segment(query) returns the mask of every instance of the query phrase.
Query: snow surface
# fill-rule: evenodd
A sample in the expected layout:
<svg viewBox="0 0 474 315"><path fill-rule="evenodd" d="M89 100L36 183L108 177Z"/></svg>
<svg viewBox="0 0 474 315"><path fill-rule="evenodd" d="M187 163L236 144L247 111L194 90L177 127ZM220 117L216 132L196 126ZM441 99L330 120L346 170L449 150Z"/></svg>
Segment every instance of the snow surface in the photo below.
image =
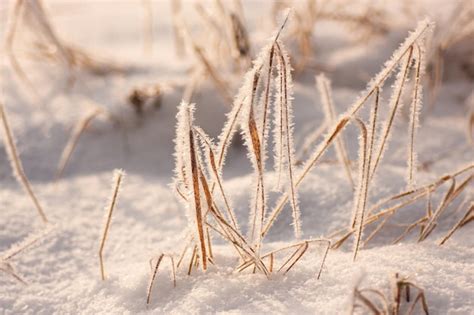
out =
<svg viewBox="0 0 474 315"><path fill-rule="evenodd" d="M185 211L170 188L173 166L175 119L190 61L175 57L168 1L152 2L156 11L154 49L151 55L143 54L143 6L132 1L53 1L47 5L53 22L67 40L132 67L131 73L102 78L82 73L73 87L67 90L62 68L23 59L40 93L40 97L32 97L13 73L5 57L0 64L2 91L0 97L7 110L25 170L52 224L52 231L38 244L16 257L12 262L17 271L29 284L23 285L4 273L0 273L0 313L15 314L225 313L230 314L270 313L317 314L340 314L348 310L355 280L364 272L364 285L389 292L388 278L396 271L408 277L424 288L431 314L474 314L474 224L466 225L441 248L436 243L462 215L444 217L427 240L418 244L413 235L397 245L389 245L401 230L391 225L360 252L358 260L353 264L351 241L340 249L330 251L321 278L316 278L322 250L315 247L286 275L272 275L269 280L262 275L234 273L238 261L233 251L216 236L214 249L216 264L206 272L196 271L189 277L183 270L178 273L176 289L172 287L166 262L159 273L150 305L146 306L146 292L150 274L149 260L162 252L180 254L187 225ZM320 64L326 66L333 82L335 103L339 113L345 110L416 23L412 21L395 26L387 36L362 44L354 44L347 29L322 22L315 39ZM439 160L427 170L418 172L417 180L421 185L473 161L474 149L466 143L465 100L472 89L472 81L455 77L444 83L433 112L423 111L416 145L420 161ZM350 223L353 198L343 167L324 162L312 172L299 188L303 238L323 236ZM2 141L0 148L0 253L43 226L30 201L14 179ZM399 192L405 187L406 122L401 119L380 173L372 187L370 198L372 202ZM242 145L232 145L224 172L225 186L231 197L239 221L246 225L252 182L251 167ZM314 80L315 70L294 77L295 88L294 103L296 146L306 133L324 120ZM59 157L74 123L84 116L92 103L103 106L120 116L125 123L120 129L105 118L96 120L82 138L62 178L57 183L53 180ZM218 136L228 110L211 84L205 84L196 98L196 123L213 137ZM115 167L127 171L105 249L107 281L100 280L98 250L106 202L110 194L110 183ZM125 102L132 87L158 82L171 86L160 109L138 119ZM275 249L294 241L290 207L286 207L265 240L265 250ZM251 37L259 49L273 31L259 19L266 2L244 1L245 14L251 29ZM416 2L418 16L428 12L437 20L447 7ZM348 128L346 138L351 158L357 153L357 129ZM425 207L421 202L404 210L403 222L417 218ZM4 33L7 12L12 6L12 0L0 3L0 31ZM471 184L465 195L471 200L474 192ZM271 194L270 206L276 202ZM433 199L439 203L440 193Z"/></svg>

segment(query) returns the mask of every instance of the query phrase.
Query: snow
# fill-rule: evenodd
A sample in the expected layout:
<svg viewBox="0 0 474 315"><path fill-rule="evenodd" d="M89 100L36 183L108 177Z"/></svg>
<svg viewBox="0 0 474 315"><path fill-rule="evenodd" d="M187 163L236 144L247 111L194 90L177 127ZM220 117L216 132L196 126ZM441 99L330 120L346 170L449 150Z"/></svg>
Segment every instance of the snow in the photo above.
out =
<svg viewBox="0 0 474 315"><path fill-rule="evenodd" d="M356 262L352 261L352 239L336 250L330 250L320 280L316 278L323 251L323 245L312 245L300 262L286 275L274 274L268 280L263 274L237 273L234 269L239 263L234 250L214 234L215 263L205 272L194 270L190 277L182 267L177 275L177 287L173 288L168 261L163 262L156 280L150 305L146 306L146 294L151 271L148 260L164 252L179 255L184 245L188 223L186 210L171 187L174 165L174 145L176 116L192 58L179 59L174 52L169 1L152 2L155 9L155 40L151 56L143 52L143 6L131 1L55 1L46 6L55 25L68 41L129 66L132 70L124 74L104 77L81 73L73 86L68 89L63 68L22 56L21 60L30 73L40 95L34 97L15 76L6 57L0 63L1 85L0 100L7 110L25 171L49 219L51 231L30 248L14 257L10 262L27 285L0 271L0 314L79 314L206 313L247 314L251 313L340 314L349 310L354 282L364 273L363 286L379 289L389 295L389 278L396 271L424 288L431 314L470 314L474 308L474 223L463 226L443 247L436 244L464 213L442 216L438 226L425 241L418 243L414 233L398 244L391 245L402 229L393 224L360 251ZM326 65L337 114L345 112L372 76L379 71L417 22L395 24L387 35L360 45L349 41L346 29L331 23L322 23L314 36L320 65ZM472 80L451 73L440 90L438 101L430 113L424 103L416 143L418 161L440 160L416 174L417 185L428 183L473 161L474 149L466 140L466 112L464 102L472 90ZM302 239L322 237L350 224L353 205L353 192L342 165L330 163L336 157L332 150L298 188ZM45 228L30 200L13 176L4 144L0 140L0 257L24 238ZM401 191L406 185L407 129L409 118L395 122L396 130L370 191L369 204ZM229 146L223 176L237 218L244 231L248 230L249 201L254 195L255 178L244 145L236 143ZM315 71L294 76L293 118L296 150L308 131L316 129L325 119L314 79ZM195 99L195 122L216 140L230 109L209 81L203 85ZM103 115L93 122L82 137L61 179L54 181L56 167L73 125L94 106L104 107L122 119L122 126L116 126ZM161 108L138 117L125 100L133 87L155 83L167 84L168 88ZM127 174L120 191L104 252L107 280L101 281L98 252L113 170L123 168ZM246 1L244 7L255 55L275 31L262 21L261 12L265 2ZM263 253L294 242L291 208L288 204L264 240ZM427 14L442 22L446 2L417 1L416 6L419 18ZM424 214L425 204L419 202L403 211L397 223L409 222ZM357 128L349 126L345 135L349 155L354 159L358 155ZM3 39L7 20L3 18L14 2L10 0L0 4L0 33ZM472 182L463 194L468 202L473 200L474 191ZM267 187L276 187L277 174L269 172ZM438 204L448 184L433 196L434 206ZM275 205L278 194L269 192L268 206ZM243 81L243 75L233 81L234 94ZM382 95L383 101L389 102L388 88ZM189 24L198 18L190 13ZM185 14L193 10L186 5ZM448 209L455 209L458 201ZM5 56L3 46L0 55Z"/></svg>

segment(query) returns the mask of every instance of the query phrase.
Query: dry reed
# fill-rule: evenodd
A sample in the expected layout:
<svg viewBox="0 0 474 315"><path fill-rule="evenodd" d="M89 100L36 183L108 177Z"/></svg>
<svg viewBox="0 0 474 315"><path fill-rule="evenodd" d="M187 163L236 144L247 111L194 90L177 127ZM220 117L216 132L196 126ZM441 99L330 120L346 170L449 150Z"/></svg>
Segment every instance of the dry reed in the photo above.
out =
<svg viewBox="0 0 474 315"><path fill-rule="evenodd" d="M355 314L357 310L364 313L369 312L382 315L399 315L402 304L403 304L407 304L403 306L408 309L405 314L409 315L414 314L415 308L419 303L422 310L425 315L429 314L427 301L423 289L415 283L406 277L400 277L398 273L397 273L392 277L390 282L391 290L390 294L386 294L382 291L378 289L368 288L360 288L362 279L357 282L353 290L353 295L352 302L350 306L350 314ZM411 298L411 293L414 288L418 291L414 299ZM405 294L405 303L404 302L402 297L403 291Z"/></svg>
<svg viewBox="0 0 474 315"><path fill-rule="evenodd" d="M105 280L105 270L103 254L104 249L110 226L112 219L113 212L116 206L118 196L120 188L122 184L123 178L125 174L123 170L116 169L114 171L112 193L109 204L107 207L106 218L100 244L99 250L98 252L100 264L101 278L103 280Z"/></svg>
<svg viewBox="0 0 474 315"><path fill-rule="evenodd" d="M147 291L147 296L146 303L148 306L151 302L151 300L152 290L154 285L155 279L158 273L158 269L164 257L166 256L170 259L171 269L171 274L173 281L173 287L176 287L176 272L174 260L173 256L169 255L161 254L162 255L158 256L157 261L154 268L152 266L152 260L150 260L150 266L152 269L152 273L150 279L150 280Z"/></svg>
<svg viewBox="0 0 474 315"><path fill-rule="evenodd" d="M4 135L4 141L11 167L19 184L21 185L32 201L41 218L44 223L49 222L38 200L24 171L15 143L15 139L13 134L10 128L8 118L3 104L0 103L0 118L1 118Z"/></svg>
<svg viewBox="0 0 474 315"><path fill-rule="evenodd" d="M80 138L85 131L94 119L103 112L101 109L96 109L85 115L82 119L77 122L72 131L67 143L62 152L60 158L56 172L55 176L55 180L58 180L62 175L78 143Z"/></svg>
<svg viewBox="0 0 474 315"><path fill-rule="evenodd" d="M13 245L7 250L1 253L0 254L0 270L10 275L19 282L26 285L27 283L16 271L10 260L23 253L30 248L41 241L46 235L52 231L52 226L47 226L46 228L36 233L32 233L19 242Z"/></svg>

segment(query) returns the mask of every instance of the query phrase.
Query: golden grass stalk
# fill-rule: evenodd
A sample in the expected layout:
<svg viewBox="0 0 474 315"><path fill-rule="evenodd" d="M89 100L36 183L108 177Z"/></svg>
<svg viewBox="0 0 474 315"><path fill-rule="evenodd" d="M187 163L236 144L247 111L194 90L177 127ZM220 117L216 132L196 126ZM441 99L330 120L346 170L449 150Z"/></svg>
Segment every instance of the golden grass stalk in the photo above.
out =
<svg viewBox="0 0 474 315"><path fill-rule="evenodd" d="M169 257L171 266L171 276L173 280L173 286L176 287L176 272L175 267L174 260L173 256L169 255L161 254L162 255L158 256L157 261L154 268L152 268L153 271L150 277L150 281L147 290L147 296L146 303L148 306L151 302L151 297L154 284L156 277L157 276L159 267L162 261L165 256ZM152 260L150 260L150 267L152 263Z"/></svg>
<svg viewBox="0 0 474 315"><path fill-rule="evenodd" d="M114 172L112 192L112 195L110 199L109 205L107 206L106 219L102 236L99 249L99 259L100 263L101 279L105 280L106 277L105 272L105 268L103 255L103 251L105 246L105 242L109 232L110 226L112 219L113 212L115 208L120 188L125 174L123 170L117 169Z"/></svg>
<svg viewBox="0 0 474 315"><path fill-rule="evenodd" d="M255 116L255 111L254 104L257 97L256 95L261 75L262 66L258 67L254 66L253 73L253 78L251 88L247 95L250 98L244 109L242 121L242 127L244 130L244 139L248 148L249 156L253 166L256 180L255 193L250 205L251 209L250 221L251 229L251 238L255 243L258 250L260 247L260 233L265 212L266 203L264 181L264 174L265 168L264 164L265 160L265 139L261 138L261 134L259 133ZM262 126L262 134L264 134L264 130L267 126ZM262 120L266 120L264 116Z"/></svg>
<svg viewBox="0 0 474 315"><path fill-rule="evenodd" d="M200 187L201 159L199 148L197 144L193 126L193 120L194 104L190 104L185 102L181 102L177 116L178 120L177 123L175 143L176 145L175 149L176 165L175 171L176 175L176 186L178 191L184 190L180 194L185 202L189 212L190 224L189 228L195 233L195 239L198 243L203 270L207 270L207 258L206 239L204 231L207 211L205 214L201 204L201 198L202 194Z"/></svg>
<svg viewBox="0 0 474 315"><path fill-rule="evenodd" d="M203 217L201 209L201 201L199 185L198 169L196 153L195 144L195 140L194 135L191 124L191 120L187 122L190 124L189 133L189 160L191 168L192 180L192 184L194 199L194 207L196 219L196 223L199 240L200 248L200 252L202 260L202 264L203 270L207 270L207 258L205 238L204 231Z"/></svg>
<svg viewBox="0 0 474 315"><path fill-rule="evenodd" d="M415 298L408 309L406 314L412 315L416 306L420 301L423 312L427 315L429 314L428 305L424 294L424 290L419 286L412 281L409 280L408 277L400 277L397 272L392 279L391 287L392 285L392 296L391 311L393 315L398 315L400 311L402 299L401 298L403 289L405 290L406 300L407 303L410 303L410 295L411 289L417 289L417 294Z"/></svg>
<svg viewBox="0 0 474 315"><path fill-rule="evenodd" d="M210 262L214 257L213 255L212 244L211 237L208 226L206 229L206 235L207 243L209 254L209 258Z"/></svg>
<svg viewBox="0 0 474 315"><path fill-rule="evenodd" d="M246 99L244 98L235 103L234 101L234 105L230 113L227 114L227 119L225 124L219 137L218 150L218 157L217 164L219 168L219 171L221 171L223 167L225 161L227 150L229 146L232 139L236 132L238 124L238 120L240 117L243 106Z"/></svg>
<svg viewBox="0 0 474 315"><path fill-rule="evenodd" d="M283 264L278 270L278 272L284 270L284 274L285 274L298 262L300 258L304 255L308 248L308 242L304 242L299 246L297 247L296 251L292 254L290 256Z"/></svg>
<svg viewBox="0 0 474 315"><path fill-rule="evenodd" d="M240 232L233 228L231 224L225 220L220 211L217 207L212 198L212 194L209 188L206 178L200 170L200 178L206 201L208 205L208 210L214 217L220 228L220 230L208 223L207 226L214 230L224 239L232 244L242 259L249 259L255 263L256 267L268 276L268 270L258 255L258 253L247 242Z"/></svg>
<svg viewBox="0 0 474 315"><path fill-rule="evenodd" d="M421 226L421 230L428 219L427 217L423 217L408 225L401 235L394 240L393 243L393 244L397 244L399 242L404 238L414 229L418 226Z"/></svg>
<svg viewBox="0 0 474 315"><path fill-rule="evenodd" d="M468 207L468 209L461 219L457 222L445 236L439 241L438 245L442 245L459 229L469 222L470 222L474 220L474 204L472 201L471 203ZM461 208L463 205L465 204L461 204Z"/></svg>
<svg viewBox="0 0 474 315"><path fill-rule="evenodd" d="M385 149L386 143L387 143L394 120L396 114L401 102L402 93L407 79L410 67L410 64L413 52L413 46L410 46L408 53L409 54L404 57L404 61L401 67L401 71L398 73L396 81L394 85L393 93L390 99L390 111L389 116L384 124L383 133L380 137L379 140L376 156L373 167L371 171L371 178L375 173L376 171Z"/></svg>
<svg viewBox="0 0 474 315"><path fill-rule="evenodd" d="M190 276L191 274L192 268L194 264L195 266L197 262L198 264L198 247L196 244L193 249L193 250L190 261L188 268L188 270L187 275Z"/></svg>
<svg viewBox="0 0 474 315"><path fill-rule="evenodd" d="M146 303L147 305L150 304L151 299L151 295L154 282L155 279L158 271L158 268L164 256L164 254L161 254L158 258L153 272L151 276L151 277L147 291L147 298Z"/></svg>
<svg viewBox="0 0 474 315"><path fill-rule="evenodd" d="M365 247L368 242L373 239L378 232L384 227L388 220L392 217L394 213L393 213L386 216L369 235L363 242L361 246L360 246L361 248Z"/></svg>
<svg viewBox="0 0 474 315"><path fill-rule="evenodd" d="M368 136L369 140L368 145L368 156L367 160L368 168L368 172L371 169L373 161L374 148L378 118L379 111L380 95L380 89L378 86L375 90L374 103L374 105L371 110L369 125L370 129L368 131Z"/></svg>
<svg viewBox="0 0 474 315"><path fill-rule="evenodd" d="M231 243L238 253L243 260L250 259L250 261L254 262L257 268L263 272L267 277L269 273L265 265L253 247L249 245L243 236L236 230L225 220L220 212L215 205L216 204L211 205L212 201L210 195L210 191L204 176L202 176L202 183L209 209L211 213L214 217L220 228L220 230L208 223L206 225L216 232L225 240Z"/></svg>
<svg viewBox="0 0 474 315"><path fill-rule="evenodd" d="M374 314L395 315L399 315L403 304L402 293L405 292L405 296L407 312L405 314L413 314L415 307L420 304L425 315L429 314L427 301L423 289L412 281L407 278L409 277L400 277L397 272L394 277L391 278L391 294L387 295L378 289L366 288L360 288L360 280L354 287L350 314L354 314L357 308L362 309L363 314L369 311ZM417 293L414 300L410 302L412 289L416 289Z"/></svg>
<svg viewBox="0 0 474 315"><path fill-rule="evenodd" d="M376 289L365 288L361 289L355 288L354 293L353 300L355 305L352 306L352 310L351 314L354 314L354 310L357 306L364 307L371 311L374 314L390 314L388 311L388 303L387 299L384 294L380 291ZM379 309L379 304L382 304L382 310ZM362 303L362 305L356 304L356 301Z"/></svg>
<svg viewBox="0 0 474 315"><path fill-rule="evenodd" d="M307 240L283 247L265 254L260 258L264 259L269 258L269 272L272 273L274 268L274 258L276 254L287 251L293 249L297 248L283 263L278 270L280 273L283 269L285 275L302 257L306 253L308 249L309 244L318 243L326 243L326 247L324 251L319 269L317 275L317 279L321 279L320 278L328 252L331 246L331 242L326 239L309 239ZM235 269L239 272L243 271L255 264L255 261L247 260L242 263Z"/></svg>
<svg viewBox="0 0 474 315"><path fill-rule="evenodd" d="M415 202L426 195L422 194L419 194L417 195L411 196L411 198L397 204L391 207L385 208L377 213L372 215L368 215L364 223L364 227L368 225L372 224L378 221L383 218L385 218L392 215L402 208ZM331 239L337 236L342 234L343 236L333 243L333 248L338 248L355 232L355 228L345 228L332 233L327 237ZM368 237L373 238L380 229L376 228L372 234ZM375 209L372 205L371 209ZM370 208L367 212L370 213Z"/></svg>
<svg viewBox="0 0 474 315"><path fill-rule="evenodd" d="M17 281L24 285L27 285L27 283L17 272L13 266L10 262L2 261L0 261L0 271L10 275L11 276Z"/></svg>
<svg viewBox="0 0 474 315"><path fill-rule="evenodd" d="M454 177L462 175L474 169L474 163L472 163L464 166L453 172L444 175L440 177L432 182L417 188L409 189L397 194L388 197L381 200L372 206L369 212L370 214L374 210L383 206L393 201L416 195L423 196L427 195L431 192L436 189L447 181Z"/></svg>
<svg viewBox="0 0 474 315"><path fill-rule="evenodd" d="M97 109L92 111L86 115L80 120L77 122L72 131L68 141L61 154L61 155L56 172L55 180L58 180L62 175L78 143L80 138L85 131L93 120L96 117L103 112L101 109Z"/></svg>
<svg viewBox="0 0 474 315"><path fill-rule="evenodd" d="M281 149L277 153L277 159L284 160L287 170L288 182L291 206L292 208L294 232L296 238L300 238L301 234L301 229L300 214L298 202L296 185L294 177L294 152L293 137L292 114L292 106L291 102L292 94L292 80L290 72L291 68L288 56L286 52L282 47L282 44L277 41L275 43L275 49L279 62L279 66L278 68L280 80L280 89L279 94L280 98L279 102L280 110L280 123L277 124L279 133L278 131L277 145L279 143Z"/></svg>
<svg viewBox="0 0 474 315"><path fill-rule="evenodd" d="M254 110L251 101L250 106L248 120L248 131L250 139L250 147L255 159L255 170L257 179L257 183L255 195L255 203L252 218L252 229L251 236L252 240L258 234L257 244L261 244L259 238L262 227L265 210L265 195L264 180L263 176L264 172L264 168L262 158L261 144L259 134L254 116Z"/></svg>
<svg viewBox="0 0 474 315"><path fill-rule="evenodd" d="M319 280L321 276L323 269L325 261L329 252L329 250L331 247L331 242L330 240L326 240L327 242L327 246L323 254L323 256L319 270L317 275L317 279Z"/></svg>
<svg viewBox="0 0 474 315"><path fill-rule="evenodd" d="M10 275L14 278L19 282L25 285L27 284L25 280L17 273L10 260L20 254L24 252L28 249L42 240L46 235L52 231L52 226L47 226L46 228L36 233L32 233L25 238L19 242L13 245L7 250L1 253L0 254L0 270Z"/></svg>
<svg viewBox="0 0 474 315"><path fill-rule="evenodd" d="M297 178L295 182L296 189L301 183L309 172L319 160L328 147L342 130L348 122L350 120L344 116L339 122L330 132L324 141L320 145L317 149L315 153L310 157L304 165L300 175ZM277 204L269 216L265 225L262 232L262 238L266 235L289 199L289 195L288 192L281 196L277 203Z"/></svg>
<svg viewBox="0 0 474 315"><path fill-rule="evenodd" d="M438 207L433 213L426 224L420 236L418 241L422 241L427 238L432 231L435 227L438 219L447 207L455 198L461 194L461 193L468 185L474 178L474 175L471 175L456 187L456 182L454 176L450 187L443 198Z"/></svg>
<svg viewBox="0 0 474 315"><path fill-rule="evenodd" d="M429 200L432 193L448 181L470 172L474 168L474 164L469 164L451 173L444 175L432 182L420 187L408 190L381 200L369 208L367 212L367 218L364 223L364 227L377 222L382 219L380 224L384 224L383 220L389 216L393 215L400 210L409 205L425 197ZM435 223L431 225L435 228L437 218L454 199L466 188L468 183L472 180L473 175L471 173L457 188L453 188L450 194L448 190L449 197L445 202L441 202L440 207L435 218L433 218L433 214L429 209L429 207L426 215L409 225L405 230L394 242L398 242L417 226L422 226L431 219ZM342 229L330 234L327 238L331 239L340 236L333 244L332 248L338 248L354 233L355 229L350 228L348 229ZM376 213L372 214L375 210L381 208L394 201L400 201L396 204L382 209ZM366 243L380 231L380 228L376 228L367 239L365 242Z"/></svg>
<svg viewBox="0 0 474 315"><path fill-rule="evenodd" d="M333 102L332 93L331 83L324 74L319 74L321 75L316 76L316 86L318 89L321 99L323 107L323 111L325 115L326 125L333 125L336 121L336 113ZM354 187L354 182L351 171L350 162L347 151L343 135L341 135L336 141L335 148L337 157L339 161L343 166L351 186Z"/></svg>
<svg viewBox="0 0 474 315"><path fill-rule="evenodd" d="M410 137L409 144L408 167L408 176L407 181L409 187L413 187L415 183L416 157L415 148L415 133L418 126L418 118L421 105L422 91L422 85L421 81L424 73L424 63L425 53L420 46L421 45L416 45L417 55L416 59L415 72L415 78L413 90L412 102L411 106L410 125L410 129L409 133Z"/></svg>
<svg viewBox="0 0 474 315"><path fill-rule="evenodd" d="M12 245L9 249L5 251L0 254L0 258L3 262L11 259L24 252L31 247L39 242L48 234L52 231L52 226L48 225L47 227L43 229L38 232L30 234L18 243Z"/></svg>
<svg viewBox="0 0 474 315"><path fill-rule="evenodd" d="M4 142L12 169L18 182L24 189L29 196L38 212L43 222L47 224L48 220L38 200L24 171L15 143L15 139L13 134L10 128L7 115L3 104L0 103L0 117L2 122L2 126L4 134Z"/></svg>
<svg viewBox="0 0 474 315"><path fill-rule="evenodd" d="M257 257L253 248L246 242L244 238L229 225L222 216L218 214L214 208L212 208L212 213L218 223L220 229L207 222L207 226L232 245L242 260L249 259L253 261L257 261L260 266L264 266L263 262ZM265 268L258 268L265 274L266 274Z"/></svg>
<svg viewBox="0 0 474 315"><path fill-rule="evenodd" d="M371 128L367 131L365 124L361 121L357 119L358 124L361 130L361 140L365 139L366 143L364 148L362 148L360 143L360 150L363 149L364 151L359 151L359 181L355 196L357 198L354 204L355 206L351 224L353 229L356 225L359 211L365 211L365 205L369 189L370 181L370 171L372 163L374 142L376 131L379 103L380 88L376 88L374 105L371 111L369 124ZM363 228L363 224L359 227ZM362 204L364 208L361 208ZM360 242L359 238L358 242Z"/></svg>
<svg viewBox="0 0 474 315"><path fill-rule="evenodd" d="M193 238L191 234L192 233L188 233L186 244L184 247L182 252L178 259L176 266L176 267L178 270L180 266L183 261L187 251L190 247L193 241Z"/></svg>
<svg viewBox="0 0 474 315"><path fill-rule="evenodd" d="M322 136L324 132L328 132L327 131L328 126L326 121L323 121L319 126L318 128L313 131L313 132L306 136L301 146L301 148L298 152L296 156L297 156L297 164L302 164L303 160L307 155L309 151L317 141Z"/></svg>
<svg viewBox="0 0 474 315"><path fill-rule="evenodd" d="M353 217L353 226L356 231L353 254L353 259L355 262L360 246L365 219L369 180L369 166L370 154L368 151L368 140L367 129L365 125L361 120L357 119L361 132L359 143L359 176L355 197Z"/></svg>
<svg viewBox="0 0 474 315"><path fill-rule="evenodd" d="M217 166L216 161L215 149L213 144L208 135L199 127L194 128L202 144L206 148L207 156L208 168L213 176L214 182L217 182L218 187L225 204L226 210L234 229L238 230L237 220L233 211L230 205L229 199L226 194L224 190L222 178Z"/></svg>

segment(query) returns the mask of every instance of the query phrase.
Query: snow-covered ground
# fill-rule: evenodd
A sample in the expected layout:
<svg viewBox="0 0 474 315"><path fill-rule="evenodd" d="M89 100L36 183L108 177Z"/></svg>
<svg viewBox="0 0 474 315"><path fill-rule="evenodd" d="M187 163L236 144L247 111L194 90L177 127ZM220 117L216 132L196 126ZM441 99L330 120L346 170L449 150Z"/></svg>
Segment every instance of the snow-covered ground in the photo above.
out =
<svg viewBox="0 0 474 315"><path fill-rule="evenodd" d="M169 1L152 1L155 16L153 50L150 55L143 52L143 6L137 1L45 1L52 21L63 39L131 68L123 74L100 77L80 72L73 87L67 87L63 68L30 58L21 59L39 94L33 95L14 73L2 49L0 102L5 104L26 174L51 222L51 231L39 243L16 257L11 263L27 284L22 284L6 273L0 272L0 312L7 314L221 313L242 314L256 313L341 314L350 308L354 282L365 273L363 286L378 289L388 294L390 276L396 271L424 288L431 314L473 314L474 304L474 223L463 226L443 247L436 244L462 216L461 212L453 213L459 201L449 206L452 215L440 217L439 225L425 241L418 243L414 233L397 245L391 243L403 230L394 223L409 222L423 215L425 204L421 202L407 208L402 217L392 223L361 251L356 262L352 261L351 240L338 250L330 250L320 280L316 279L322 251L314 246L287 275L275 274L268 280L263 274L235 273L238 261L231 248L215 236L215 264L205 272L195 270L189 277L183 267L177 273L177 287L173 288L166 261L158 275L150 305L146 306L146 295L150 274L149 260L163 252L180 255L188 226L186 212L169 185L173 181L175 118L192 58L180 59L175 55ZM334 23L318 23L314 38L319 68L295 75L294 107L296 144L321 123L323 115L313 76L323 69L333 82L335 104L339 113L346 109L416 24L416 19L428 14L442 23L445 11L453 8L444 1L420 1L413 4L416 17L395 23L388 33L361 44L352 42L353 30ZM473 80L449 70L432 111L423 110L416 144L419 161L437 161L417 173L417 183L424 184L473 162L474 148L466 139L467 109L466 100L473 88ZM353 193L341 165L322 162L299 187L303 238L324 236L349 225L353 206ZM14 178L3 142L0 146L0 254L29 235L44 228L30 200ZM370 202L399 193L405 186L406 144L408 119L396 121L396 131L370 194ZM230 194L238 220L246 227L253 177L244 146L238 144L231 146L224 171L225 187ZM196 104L196 123L214 137L219 134L229 109L211 83L206 82L193 99ZM81 139L61 179L54 181L55 171L72 126L91 109L91 104L104 107L122 119L120 128L101 116L94 121ZM110 194L112 173L118 167L127 172L118 200L105 250L107 281L100 279L98 251L103 226L104 208ZM161 108L138 118L126 101L133 87L154 83L168 85ZM270 14L265 1L246 1L244 9L255 54L274 30L266 21ZM294 242L290 208L282 213L265 240L265 251ZM3 39L13 1L0 2L0 31ZM357 130L350 127L346 136L350 155L355 161L357 154ZM472 201L474 190L471 182L463 193L465 200ZM185 0L184 7L191 24L197 18ZM433 197L434 206L440 202L447 186ZM243 81L236 78L234 93ZM270 206L277 201L270 195Z"/></svg>

